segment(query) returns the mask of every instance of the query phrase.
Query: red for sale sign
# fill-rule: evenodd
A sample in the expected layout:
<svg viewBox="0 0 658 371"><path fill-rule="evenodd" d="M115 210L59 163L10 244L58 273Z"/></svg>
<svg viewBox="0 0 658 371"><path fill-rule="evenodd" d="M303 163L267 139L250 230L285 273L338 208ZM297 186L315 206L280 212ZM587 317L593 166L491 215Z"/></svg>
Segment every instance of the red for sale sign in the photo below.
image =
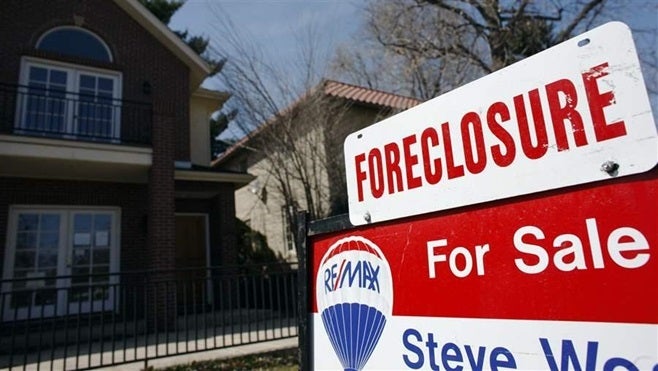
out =
<svg viewBox="0 0 658 371"><path fill-rule="evenodd" d="M318 237L312 240L314 282L313 287L314 360L316 369L382 369L615 370L658 370L658 169L651 172L589 186L581 186L472 207L370 226Z"/></svg>
<svg viewBox="0 0 658 371"><path fill-rule="evenodd" d="M619 23L609 23L346 137L344 149L350 220L358 228L312 238L312 288L313 361L315 369L366 369L499 370L658 371L658 134L629 28Z"/></svg>

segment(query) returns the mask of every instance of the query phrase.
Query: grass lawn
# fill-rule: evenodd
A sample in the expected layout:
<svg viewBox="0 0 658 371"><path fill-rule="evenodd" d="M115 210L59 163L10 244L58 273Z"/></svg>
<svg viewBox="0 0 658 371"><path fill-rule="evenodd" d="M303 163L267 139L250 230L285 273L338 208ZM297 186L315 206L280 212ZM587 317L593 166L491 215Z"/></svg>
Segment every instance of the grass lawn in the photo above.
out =
<svg viewBox="0 0 658 371"><path fill-rule="evenodd" d="M167 371L195 371L218 370L264 370L291 371L299 369L297 348L276 351L265 353L249 355L228 359L194 362L188 364L175 366L161 369Z"/></svg>

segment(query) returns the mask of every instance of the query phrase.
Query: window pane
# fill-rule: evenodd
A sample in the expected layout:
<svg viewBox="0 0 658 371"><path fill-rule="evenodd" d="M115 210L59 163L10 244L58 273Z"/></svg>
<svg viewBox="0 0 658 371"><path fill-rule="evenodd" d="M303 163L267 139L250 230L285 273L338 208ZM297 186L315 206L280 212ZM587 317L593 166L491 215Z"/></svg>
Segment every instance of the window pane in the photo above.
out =
<svg viewBox="0 0 658 371"><path fill-rule="evenodd" d="M97 214L95 217L94 223L95 231L110 231L111 221L111 216L107 214Z"/></svg>
<svg viewBox="0 0 658 371"><path fill-rule="evenodd" d="M87 232L75 232L73 238L74 239L73 244L74 248L78 249L83 248L87 248L90 246L91 240L91 233Z"/></svg>
<svg viewBox="0 0 658 371"><path fill-rule="evenodd" d="M49 249L56 250L59 246L59 232L41 232L39 240L39 246L40 250Z"/></svg>
<svg viewBox="0 0 658 371"><path fill-rule="evenodd" d="M76 268L73 268L71 273L73 277L71 279L72 284L80 286L88 286L89 280L89 275L90 271L89 267L80 267Z"/></svg>
<svg viewBox="0 0 658 371"><path fill-rule="evenodd" d="M59 246L59 231L53 232L41 232L39 240L39 249L57 249Z"/></svg>
<svg viewBox="0 0 658 371"><path fill-rule="evenodd" d="M73 264L77 266L82 265L88 265L91 263L90 258L90 253L89 249L79 249L79 248L73 250Z"/></svg>
<svg viewBox="0 0 658 371"><path fill-rule="evenodd" d="M30 67L29 78L30 82L41 82L46 83L47 81L47 69L43 68L35 67Z"/></svg>
<svg viewBox="0 0 658 371"><path fill-rule="evenodd" d="M49 33L37 44L37 49L42 50L50 51L58 53L109 62L111 61L110 55L105 47L99 39L90 33L77 28L62 28Z"/></svg>
<svg viewBox="0 0 658 371"><path fill-rule="evenodd" d="M35 251L17 251L15 255L15 259L14 266L16 268L31 268L35 266Z"/></svg>
<svg viewBox="0 0 658 371"><path fill-rule="evenodd" d="M16 248L19 249L32 249L36 248L36 233L29 232L17 233Z"/></svg>
<svg viewBox="0 0 658 371"><path fill-rule="evenodd" d="M18 231L36 231L38 227L38 214L20 214L18 220Z"/></svg>
<svg viewBox="0 0 658 371"><path fill-rule="evenodd" d="M90 232L91 230L91 226L92 214L76 214L74 218L74 232Z"/></svg>
<svg viewBox="0 0 658 371"><path fill-rule="evenodd" d="M98 78L98 86L99 90L107 92L112 92L113 90L113 81L112 79L104 78Z"/></svg>
<svg viewBox="0 0 658 371"><path fill-rule="evenodd" d="M39 250L39 254L38 263L40 269L45 268L51 268L57 266L58 254L58 250Z"/></svg>
<svg viewBox="0 0 658 371"><path fill-rule="evenodd" d="M92 282L96 283L99 282L108 282L109 280L109 266L94 266L93 270L93 274L94 276Z"/></svg>
<svg viewBox="0 0 658 371"><path fill-rule="evenodd" d="M93 263L94 265L103 264L109 264L109 261L110 253L109 249L101 249L95 248L93 254Z"/></svg>
<svg viewBox="0 0 658 371"><path fill-rule="evenodd" d="M62 86L66 86L67 82L67 73L64 71L54 70L50 70L50 80L51 84Z"/></svg>
<svg viewBox="0 0 658 371"><path fill-rule="evenodd" d="M80 75L80 87L81 93L83 89L88 90L89 90L92 95L95 90L96 86L96 78L92 76L86 75ZM86 93L89 94L89 92Z"/></svg>
<svg viewBox="0 0 658 371"><path fill-rule="evenodd" d="M41 231L58 231L59 229L60 216L56 214L42 214L41 217Z"/></svg>

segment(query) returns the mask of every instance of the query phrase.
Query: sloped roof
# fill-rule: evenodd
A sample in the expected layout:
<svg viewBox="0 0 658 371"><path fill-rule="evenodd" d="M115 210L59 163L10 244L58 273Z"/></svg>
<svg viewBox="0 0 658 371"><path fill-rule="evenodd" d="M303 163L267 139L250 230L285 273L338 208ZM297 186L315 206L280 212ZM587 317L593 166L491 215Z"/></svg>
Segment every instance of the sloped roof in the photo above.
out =
<svg viewBox="0 0 658 371"><path fill-rule="evenodd" d="M413 98L396 94L332 80L324 80L286 108L280 112L284 114L292 109L307 97L319 90L323 91L326 95L351 101L357 104L373 105L385 108L404 110L408 109L422 103L420 100ZM275 124L276 120L269 120L261 125L253 131L230 147L217 158L211 162L211 166L215 166L223 162L241 149L245 147L248 141L269 125Z"/></svg>
<svg viewBox="0 0 658 371"><path fill-rule="evenodd" d="M415 106L422 102L414 98L404 96L382 91L331 80L326 80L324 88L326 94L332 96L346 99L358 102L397 109L405 110Z"/></svg>

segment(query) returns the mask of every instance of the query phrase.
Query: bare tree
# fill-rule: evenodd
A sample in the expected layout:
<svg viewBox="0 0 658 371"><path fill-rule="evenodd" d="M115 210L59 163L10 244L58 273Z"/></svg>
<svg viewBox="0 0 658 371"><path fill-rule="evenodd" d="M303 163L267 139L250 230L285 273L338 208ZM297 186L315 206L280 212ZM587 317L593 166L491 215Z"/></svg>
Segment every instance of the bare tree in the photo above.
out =
<svg viewBox="0 0 658 371"><path fill-rule="evenodd" d="M360 85L391 91L405 95L410 95L425 100L458 86L469 80L479 72L477 65L456 56L449 48L448 43L453 43L455 39L464 36L463 44L470 42L465 38L466 32L454 32L458 19L444 11L436 11L433 6L402 0L390 0L367 3L364 9L365 22L360 33L354 42L339 49L333 64L336 71L345 78ZM469 47L476 48L476 44Z"/></svg>
<svg viewBox="0 0 658 371"><path fill-rule="evenodd" d="M360 37L363 43L342 48L334 62L334 67L337 72L355 82L377 88L389 89L391 85L397 86L400 93L409 94L422 99L429 99L475 78L494 71L563 41L582 31L591 28L606 10L610 12L623 6L618 1L613 3L606 0L532 1L462 0L380 0L367 2L364 8L365 20Z"/></svg>
<svg viewBox="0 0 658 371"><path fill-rule="evenodd" d="M300 54L284 67L276 65L261 47L252 43L250 38L241 34L239 28L234 25L217 4L212 3L212 7L216 20L212 37L211 49L216 57L228 59L219 77L233 96L227 104L227 110L238 109L238 113L231 126L235 137L247 136L237 144L255 160L266 174L263 185L271 190L267 197L276 199L280 205L285 205L285 217L295 231L295 210L306 209L312 219L325 217L330 213L331 197L329 177L333 169L340 166L336 157L327 154L325 135L341 120L348 107L343 103L324 94L322 79L322 62L328 59L318 40L320 35L311 28L298 41Z"/></svg>

